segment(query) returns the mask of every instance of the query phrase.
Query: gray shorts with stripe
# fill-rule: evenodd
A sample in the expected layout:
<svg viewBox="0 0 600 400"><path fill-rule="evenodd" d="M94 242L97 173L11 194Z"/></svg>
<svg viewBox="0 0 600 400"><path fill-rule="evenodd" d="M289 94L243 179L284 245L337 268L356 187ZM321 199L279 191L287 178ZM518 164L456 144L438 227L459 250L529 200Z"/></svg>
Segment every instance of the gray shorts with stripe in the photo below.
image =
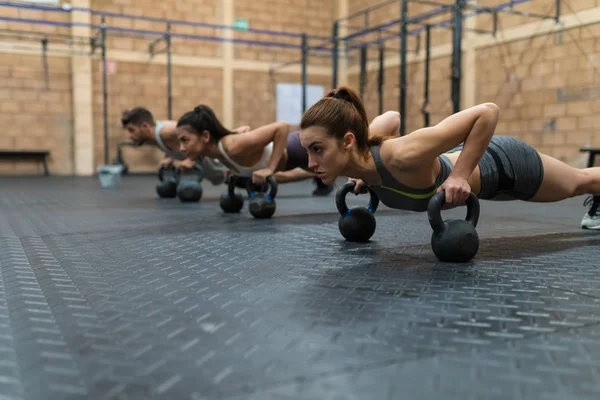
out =
<svg viewBox="0 0 600 400"><path fill-rule="evenodd" d="M499 195L504 194L519 200L528 200L535 196L541 185L544 175L543 163L540 156L536 150L526 143L516 138L508 136L494 136L479 162L481 174L481 188L478 198L483 199L492 199ZM462 144L449 152L461 151L463 146Z"/></svg>

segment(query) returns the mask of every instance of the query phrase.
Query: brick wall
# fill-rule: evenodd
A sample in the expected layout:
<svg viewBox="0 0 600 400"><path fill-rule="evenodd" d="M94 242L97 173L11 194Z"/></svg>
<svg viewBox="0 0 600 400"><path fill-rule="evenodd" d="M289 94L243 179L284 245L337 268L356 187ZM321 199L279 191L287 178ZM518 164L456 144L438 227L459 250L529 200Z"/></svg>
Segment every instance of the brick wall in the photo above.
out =
<svg viewBox="0 0 600 400"><path fill-rule="evenodd" d="M447 57L431 59L430 70L429 103L430 122L431 126L453 112L450 97L449 64L451 60ZM406 134L424 126L424 120L421 108L424 98L424 63L410 63L407 69L406 118ZM383 112L390 110L399 110L400 95L399 82L399 67L385 69L383 92ZM368 117L371 121L378 113L378 71L369 71L367 75L367 83L363 98ZM359 87L359 76L354 74L349 77L349 84L358 91Z"/></svg>
<svg viewBox="0 0 600 400"><path fill-rule="evenodd" d="M72 173L73 132L72 125L72 104L70 70L70 59L65 57L48 57L48 79L46 83L43 65L40 56L2 54L0 66L0 124L3 128L3 133L0 137L0 149L50 150L49 167L52 173L67 174ZM38 174L43 171L40 164L29 161L12 161L0 160L0 172L5 173Z"/></svg>
<svg viewBox="0 0 600 400"><path fill-rule="evenodd" d="M555 15L556 5L556 0L533 0L513 7L515 10L546 15ZM498 29L506 29L533 22L535 23L541 20L535 19L526 16L502 14L498 14ZM589 8L596 7L596 0L570 0L566 1L561 1L561 9L562 14L568 14ZM493 17L490 13L479 16L476 26L479 28L489 30L493 27ZM508 3L510 0L487 0L478 2L482 6L486 6L491 7Z"/></svg>
<svg viewBox="0 0 600 400"><path fill-rule="evenodd" d="M582 165L585 156L580 155L579 148L586 145L599 146L600 140L595 133L600 120L595 114L600 110L600 79L596 60L600 54L600 26L591 26L566 31L479 50L477 54L477 67L478 81L486 83L477 86L477 102L494 101L501 107L501 120L496 132L519 137L544 152L573 164Z"/></svg>
<svg viewBox="0 0 600 400"><path fill-rule="evenodd" d="M355 49L366 43L374 50L381 40L388 50L399 52L400 42L398 36L402 26L398 23L392 23L401 19L401 2L397 1L375 9L347 20L342 23L347 30L348 35L358 35L346 42L349 47ZM423 46L425 37L422 25L416 24L409 24L406 29L409 33L408 49L413 50L417 49L417 41L420 34ZM437 28L432 30L431 46L450 43L451 39L451 31L447 28ZM415 18L426 13L430 13L439 7L411 2L408 8L408 18ZM360 0L348 0L349 13L353 14L383 2L377 0L364 1ZM445 12L422 21L425 23L434 24L448 21L451 17L451 12ZM358 51L353 51L350 65L358 65ZM435 3L444 4L453 4L454 0L439 0ZM358 36L361 30L374 29L369 33L362 33ZM375 28L388 24L392 24L379 29Z"/></svg>
<svg viewBox="0 0 600 400"><path fill-rule="evenodd" d="M234 109L235 126L248 125L254 128L271 123L276 121L276 87L277 83L301 83L301 77L297 74L283 73L279 73L272 75L263 72L243 71L236 71L234 75L235 104ZM326 93L330 90L331 83L330 77L314 75L308 77L308 83L312 85L323 85Z"/></svg>
<svg viewBox="0 0 600 400"><path fill-rule="evenodd" d="M223 30L201 24L218 25L222 24L222 11L220 7L221 2L206 0L91 0L91 8L96 11L107 13L123 14L158 19L157 21L106 16L106 22L109 29L107 41L109 48L114 49L148 52L148 44L153 40L160 37L166 30L166 23L159 20L164 19L181 21L184 23L172 24L171 31L174 36L172 42L172 52L177 54L213 57L219 56L221 52L221 42L211 38L218 38L223 37ZM94 15L92 19L93 24L100 25L102 15ZM115 29L125 30L146 31L137 33L119 31ZM176 37L183 34L186 38ZM164 44L159 47L164 49Z"/></svg>
<svg viewBox="0 0 600 400"><path fill-rule="evenodd" d="M304 33L320 36L330 36L333 20L337 14L337 1L307 0L298 2L275 0L264 0L260 1L248 0L235 0L235 18L248 19L250 28L255 29L281 31L300 34ZM235 57L241 59L275 62L284 62L300 59L301 53L300 49L301 39L297 37L278 36L266 33L262 34L250 32L235 32L236 39L255 41L274 42L289 45L297 46L297 48L268 47L249 44L235 44ZM329 65L329 57L312 56L310 63L316 65ZM316 38L310 40L308 46L315 47L326 45L331 49L331 44Z"/></svg>
<svg viewBox="0 0 600 400"><path fill-rule="evenodd" d="M10 7L0 7L0 17L10 18L10 21L0 21L0 29L5 30L44 33L49 33L69 35L71 29L67 26L60 26L60 24L66 24L70 23L70 13L60 10L56 11L47 11ZM0 40L5 40L14 36L5 33L0 34ZM46 21L49 23L43 24L38 24L30 22L31 20L36 21Z"/></svg>

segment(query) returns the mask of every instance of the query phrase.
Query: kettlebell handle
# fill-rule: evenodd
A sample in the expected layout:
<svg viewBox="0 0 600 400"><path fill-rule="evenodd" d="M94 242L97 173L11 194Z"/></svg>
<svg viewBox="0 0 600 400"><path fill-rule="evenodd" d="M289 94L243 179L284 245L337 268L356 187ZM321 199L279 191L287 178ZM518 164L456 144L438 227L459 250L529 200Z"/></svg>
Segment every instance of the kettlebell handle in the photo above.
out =
<svg viewBox="0 0 600 400"><path fill-rule="evenodd" d="M236 184L238 179L238 176L234 174L230 174L227 179L228 191L228 193L231 197L232 196L234 195L235 187Z"/></svg>
<svg viewBox="0 0 600 400"><path fill-rule="evenodd" d="M350 211L346 203L346 198L347 194L354 190L356 183L355 181L350 181L341 186L339 190L337 191L335 200L337 209L342 216L346 215ZM379 203L379 199L377 195L373 192L371 188L367 187L367 189L370 195L370 199L367 207L373 214L377 210Z"/></svg>
<svg viewBox="0 0 600 400"><path fill-rule="evenodd" d="M434 232L441 232L444 228L445 224L441 216L441 209L445 202L446 195L445 190L442 190L431 197L431 198L428 204L427 213L430 224ZM471 223L475 229L477 226L480 214L480 205L477 197L472 191L466 201L467 213L465 220L470 223Z"/></svg>
<svg viewBox="0 0 600 400"><path fill-rule="evenodd" d="M272 175L266 178L267 183L270 188L268 195L272 200L276 197L278 189L278 184L275 178ZM247 182L246 187L247 185L247 190L250 196L251 196L256 193L252 190L252 178L250 177Z"/></svg>
<svg viewBox="0 0 600 400"><path fill-rule="evenodd" d="M167 169L173 169L173 167L166 168L164 164L162 164L159 166L158 175L159 181L164 181L164 174Z"/></svg>
<svg viewBox="0 0 600 400"><path fill-rule="evenodd" d="M202 167L198 164L196 163L192 169L192 170L196 172L197 176L197 181L200 182L204 179L204 171ZM176 170L175 175L177 180L179 181L182 173L180 167L177 167Z"/></svg>

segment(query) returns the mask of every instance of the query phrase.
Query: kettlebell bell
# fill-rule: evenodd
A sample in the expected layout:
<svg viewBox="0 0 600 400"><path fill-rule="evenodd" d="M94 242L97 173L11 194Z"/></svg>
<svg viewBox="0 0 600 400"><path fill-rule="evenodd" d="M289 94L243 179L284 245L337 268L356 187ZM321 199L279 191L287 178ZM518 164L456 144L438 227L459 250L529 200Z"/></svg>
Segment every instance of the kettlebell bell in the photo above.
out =
<svg viewBox="0 0 600 400"><path fill-rule="evenodd" d="M165 172L167 169L164 165L160 165L158 172L158 178L160 182L156 185L156 189L157 193L160 198L172 198L176 197L177 193L178 179L175 172L175 168L167 168L175 173L165 179Z"/></svg>
<svg viewBox="0 0 600 400"><path fill-rule="evenodd" d="M249 211L255 218L262 219L271 218L276 210L275 198L277 193L278 187L277 182L273 176L269 176L267 179L267 184L264 190L258 191L259 192L252 190L252 180L250 179L247 184L247 189L249 197ZM266 192L270 186L269 194Z"/></svg>
<svg viewBox="0 0 600 400"><path fill-rule="evenodd" d="M367 207L362 207L348 208L346 201L346 195L355 188L357 182L347 182L339 188L336 194L336 207L341 215L338 221L338 226L341 234L347 241L354 242L368 242L376 230L376 221L374 214L378 207L379 203L379 198L369 187L370 200Z"/></svg>
<svg viewBox="0 0 600 400"><path fill-rule="evenodd" d="M466 202L467 208L466 220L451 220L443 221L441 217L441 209L445 201L445 191L442 190L433 196L429 201L427 211L430 224L433 230L431 241L432 250L436 256L440 261L461 263L470 261L477 253L479 248L479 238L476 229L480 213L480 207L479 202L475 194L471 193Z"/></svg>
<svg viewBox="0 0 600 400"><path fill-rule="evenodd" d="M180 168L177 168L176 173L179 182L177 186L177 196L181 202L197 202L201 199L203 192L203 188L201 183L204 177L203 170L197 163L192 170L196 173L197 177L195 180L185 180L181 179L182 172Z"/></svg>
<svg viewBox="0 0 600 400"><path fill-rule="evenodd" d="M228 189L220 197L220 205L222 209L225 213L235 213L240 212L243 206L244 200L241 194L234 192L238 178L238 176L231 174L227 180Z"/></svg>

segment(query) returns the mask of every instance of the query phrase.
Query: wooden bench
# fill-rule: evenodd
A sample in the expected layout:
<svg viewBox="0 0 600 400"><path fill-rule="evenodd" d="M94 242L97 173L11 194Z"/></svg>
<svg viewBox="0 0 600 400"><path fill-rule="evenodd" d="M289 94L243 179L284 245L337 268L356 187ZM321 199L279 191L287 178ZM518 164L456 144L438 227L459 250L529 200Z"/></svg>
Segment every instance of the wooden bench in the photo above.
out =
<svg viewBox="0 0 600 400"><path fill-rule="evenodd" d="M0 158L25 159L33 159L41 161L44 169L44 175L48 176L50 175L47 164L47 157L50 153L50 151L44 150L0 150Z"/></svg>

